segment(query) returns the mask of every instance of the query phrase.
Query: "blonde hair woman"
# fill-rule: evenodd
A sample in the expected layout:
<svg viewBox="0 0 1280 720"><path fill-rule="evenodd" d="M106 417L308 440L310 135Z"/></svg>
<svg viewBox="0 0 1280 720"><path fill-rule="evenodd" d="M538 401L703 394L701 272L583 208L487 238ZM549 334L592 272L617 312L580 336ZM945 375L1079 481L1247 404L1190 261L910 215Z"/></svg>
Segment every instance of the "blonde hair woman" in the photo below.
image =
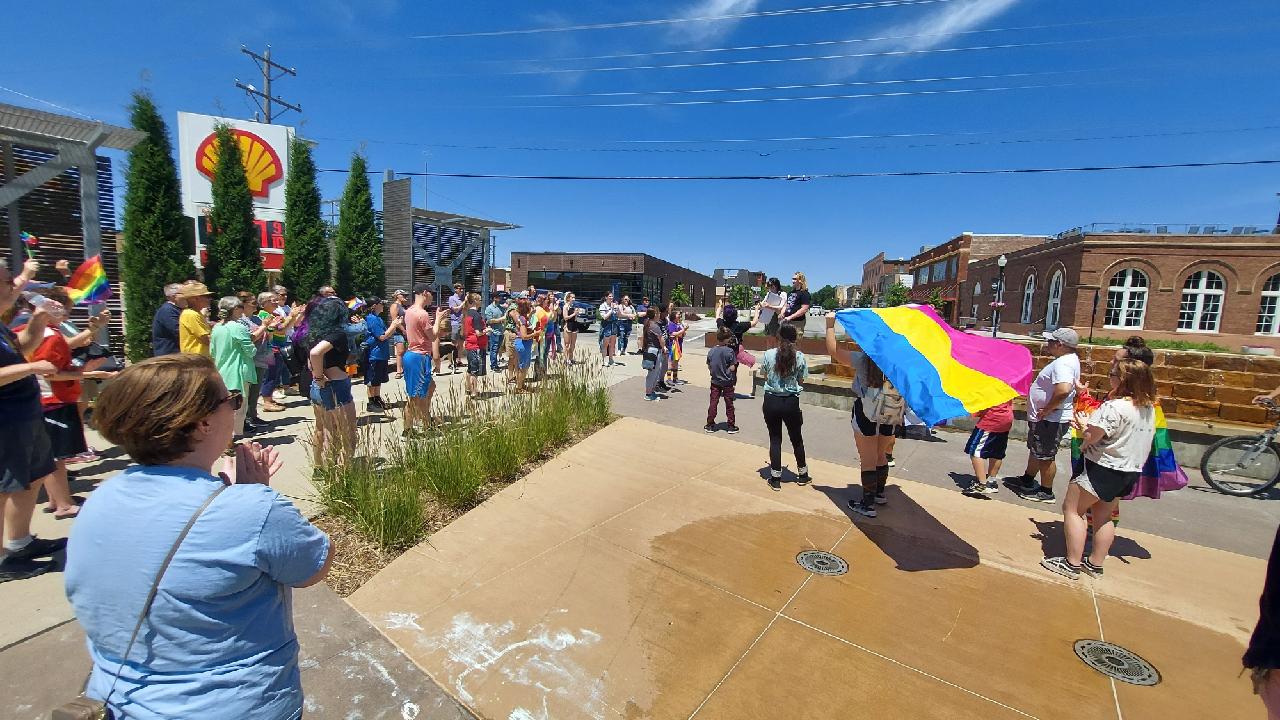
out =
<svg viewBox="0 0 1280 720"><path fill-rule="evenodd" d="M781 322L795 327L798 337L803 337L806 316L811 306L811 296L807 287L807 280L804 273L797 271L792 278L792 291L787 294L785 307L782 312Z"/></svg>

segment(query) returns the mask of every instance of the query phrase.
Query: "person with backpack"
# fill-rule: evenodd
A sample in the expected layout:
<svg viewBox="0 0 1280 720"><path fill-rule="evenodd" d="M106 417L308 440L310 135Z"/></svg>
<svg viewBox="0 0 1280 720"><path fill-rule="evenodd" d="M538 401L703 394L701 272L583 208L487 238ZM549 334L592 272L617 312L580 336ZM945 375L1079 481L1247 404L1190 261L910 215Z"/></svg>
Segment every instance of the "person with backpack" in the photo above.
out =
<svg viewBox="0 0 1280 720"><path fill-rule="evenodd" d="M863 493L859 501L849 500L849 508L862 516L874 518L877 514L876 505L886 505L885 489L889 470L887 455L897 427L902 425L906 407L904 399L878 366L866 353L859 350L845 351L839 349L835 334L835 312L826 315L826 341L828 354L833 362L852 367L854 371L853 392L855 399L851 422L859 455L860 474Z"/></svg>
<svg viewBox="0 0 1280 720"><path fill-rule="evenodd" d="M803 415L800 407L799 396L803 389L802 384L808 377L807 361L803 353L796 348L797 332L793 326L785 325L779 329L779 347L765 351L757 369L765 376L763 414L770 441L770 475L767 483L775 491L781 491L781 457L782 427L786 426L797 464L797 485L807 485L811 480L807 467L802 433Z"/></svg>

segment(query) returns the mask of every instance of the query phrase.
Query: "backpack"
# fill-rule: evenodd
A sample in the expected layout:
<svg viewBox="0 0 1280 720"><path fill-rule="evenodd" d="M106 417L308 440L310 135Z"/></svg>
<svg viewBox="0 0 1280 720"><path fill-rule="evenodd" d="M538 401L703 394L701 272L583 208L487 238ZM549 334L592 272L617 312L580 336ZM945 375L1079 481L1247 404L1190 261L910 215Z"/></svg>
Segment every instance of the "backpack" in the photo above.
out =
<svg viewBox="0 0 1280 720"><path fill-rule="evenodd" d="M873 423L879 425L901 426L904 419L906 404L904 399L898 390L889 382L885 381L883 385L870 400L869 405L866 406L866 416Z"/></svg>

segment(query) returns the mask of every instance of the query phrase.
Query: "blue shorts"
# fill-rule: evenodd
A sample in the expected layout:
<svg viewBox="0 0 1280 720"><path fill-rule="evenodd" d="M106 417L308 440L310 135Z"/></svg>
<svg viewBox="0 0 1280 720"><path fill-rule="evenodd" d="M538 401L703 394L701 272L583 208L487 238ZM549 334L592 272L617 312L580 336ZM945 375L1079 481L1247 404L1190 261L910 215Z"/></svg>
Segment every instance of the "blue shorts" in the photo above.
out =
<svg viewBox="0 0 1280 720"><path fill-rule="evenodd" d="M406 341L405 336L398 333L392 336L391 341L393 346L400 345L404 344Z"/></svg>
<svg viewBox="0 0 1280 720"><path fill-rule="evenodd" d="M407 393L409 397L414 398L426 397L432 382L432 357L426 354L414 351L407 351L403 354L402 363Z"/></svg>
<svg viewBox="0 0 1280 720"><path fill-rule="evenodd" d="M1009 433L990 431L974 428L965 447L965 453L971 457L983 459L1004 459L1007 451Z"/></svg>
<svg viewBox="0 0 1280 720"><path fill-rule="evenodd" d="M329 379L323 388L313 379L310 390L310 399L313 404L323 406L325 410L333 410L339 407L353 402L351 380L348 378L335 380Z"/></svg>
<svg viewBox="0 0 1280 720"><path fill-rule="evenodd" d="M514 339L514 347L517 354L518 362L518 368L523 370L528 368L531 362L533 340L518 339Z"/></svg>
<svg viewBox="0 0 1280 720"><path fill-rule="evenodd" d="M600 333L601 337L612 337L618 335L618 330L614 321L606 321L601 323Z"/></svg>

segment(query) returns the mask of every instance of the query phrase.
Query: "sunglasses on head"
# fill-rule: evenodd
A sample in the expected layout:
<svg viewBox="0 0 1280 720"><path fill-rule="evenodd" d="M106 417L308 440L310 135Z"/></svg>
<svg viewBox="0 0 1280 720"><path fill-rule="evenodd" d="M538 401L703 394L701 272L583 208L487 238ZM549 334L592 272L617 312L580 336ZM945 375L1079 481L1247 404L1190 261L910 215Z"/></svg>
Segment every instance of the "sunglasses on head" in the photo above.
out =
<svg viewBox="0 0 1280 720"><path fill-rule="evenodd" d="M230 405L233 412L238 411L241 407L244 400L242 393L238 390L231 390L226 397L219 401L219 404L226 403Z"/></svg>

